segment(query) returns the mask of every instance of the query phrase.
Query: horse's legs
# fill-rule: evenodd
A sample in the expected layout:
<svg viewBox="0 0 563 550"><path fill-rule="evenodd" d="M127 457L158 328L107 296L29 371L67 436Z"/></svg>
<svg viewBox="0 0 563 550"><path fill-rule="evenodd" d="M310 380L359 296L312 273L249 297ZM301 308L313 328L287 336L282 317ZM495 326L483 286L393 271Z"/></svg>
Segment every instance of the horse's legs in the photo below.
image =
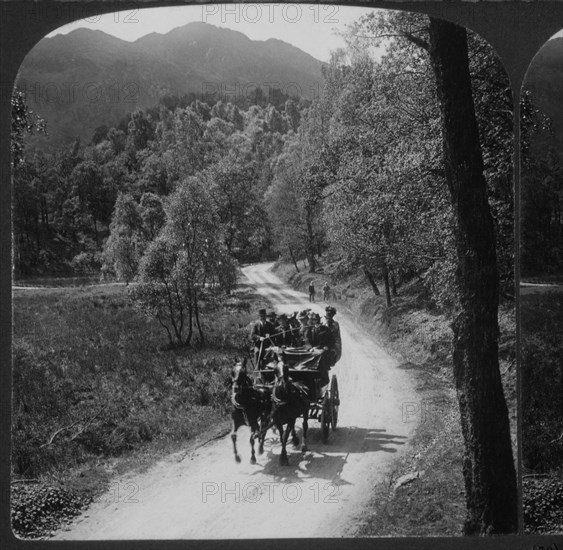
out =
<svg viewBox="0 0 563 550"><path fill-rule="evenodd" d="M286 429L283 433L282 444L282 451L280 455L280 465L288 465L289 463L287 455L286 447L290 432L294 429L295 420L290 420L287 425Z"/></svg>
<svg viewBox="0 0 563 550"><path fill-rule="evenodd" d="M306 440L308 428L308 410L304 412L303 417L303 433L302 438L303 436L302 449L300 449L304 452L308 450L307 447Z"/></svg>
<svg viewBox="0 0 563 550"><path fill-rule="evenodd" d="M262 455L264 451L264 443L269 422L269 416L263 416L260 421L259 443L258 454Z"/></svg>
<svg viewBox="0 0 563 550"><path fill-rule="evenodd" d="M241 459L238 453L237 448L236 442L237 438L237 434L236 433L242 422L240 422L240 412L236 409L232 414L232 424L231 437L233 444L233 448L236 462L241 462Z"/></svg>
<svg viewBox="0 0 563 550"><path fill-rule="evenodd" d="M294 447L295 447L299 446L299 442L300 442L299 438L296 433L295 426L293 426L292 431L292 443Z"/></svg>
<svg viewBox="0 0 563 550"><path fill-rule="evenodd" d="M255 436L259 431L259 427L257 421L251 423L250 430L250 436L251 454L251 458L250 460L251 464L256 464L256 460L254 444Z"/></svg>
<svg viewBox="0 0 563 550"><path fill-rule="evenodd" d="M282 465L287 465L288 463L286 448L287 437L286 433L283 428L283 424L277 421L276 427L280 436L281 447L282 446L279 462ZM289 430L289 425L288 428Z"/></svg>

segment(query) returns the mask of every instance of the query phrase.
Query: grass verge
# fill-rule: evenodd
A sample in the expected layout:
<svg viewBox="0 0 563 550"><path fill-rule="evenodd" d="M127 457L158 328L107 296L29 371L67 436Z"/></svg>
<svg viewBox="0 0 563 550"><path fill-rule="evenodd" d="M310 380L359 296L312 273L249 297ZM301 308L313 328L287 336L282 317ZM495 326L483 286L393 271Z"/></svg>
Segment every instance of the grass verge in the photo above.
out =
<svg viewBox="0 0 563 550"><path fill-rule="evenodd" d="M14 291L12 442L12 522L14 531L19 537L34 538L45 537L108 488L114 475L147 468L158 458L181 449L198 434L227 421L230 408L227 379L234 356L248 353L248 326L259 304L251 287L240 287L223 305L205 313L203 325L208 344L203 348L165 349L166 337L158 323L139 314L133 307L123 286L87 287Z"/></svg>
<svg viewBox="0 0 563 550"><path fill-rule="evenodd" d="M563 289L543 289L525 289L521 301L522 331L522 352L521 357L522 379L522 404L523 486L524 526L526 533L550 534L563 532L563 431L563 371L562 367L563 347Z"/></svg>

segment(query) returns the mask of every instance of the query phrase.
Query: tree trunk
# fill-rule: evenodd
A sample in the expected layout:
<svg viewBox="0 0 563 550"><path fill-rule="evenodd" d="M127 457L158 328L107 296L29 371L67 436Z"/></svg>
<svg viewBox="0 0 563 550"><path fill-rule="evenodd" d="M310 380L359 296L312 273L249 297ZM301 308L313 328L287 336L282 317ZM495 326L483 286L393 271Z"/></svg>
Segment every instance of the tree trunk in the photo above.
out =
<svg viewBox="0 0 563 550"><path fill-rule="evenodd" d="M483 163L469 75L466 30L448 22L430 18L430 39L429 52L436 79L437 91L441 111L446 175L453 205L458 268L456 273L459 290L460 311L453 323L453 353L454 375L461 416L461 424L465 445L463 469L466 490L467 516L464 528L465 534L491 534L516 532L518 523L516 477L511 444L508 415L498 365L498 279L493 222L487 199L487 187L483 172Z"/></svg>
<svg viewBox="0 0 563 550"><path fill-rule="evenodd" d="M390 285L389 276L389 272L386 264L384 263L383 265L382 272L384 280L385 290L386 299L387 307L391 307L392 303L391 298Z"/></svg>
<svg viewBox="0 0 563 550"><path fill-rule="evenodd" d="M391 281L392 295L396 297L397 295L397 289L396 280L393 272L391 275Z"/></svg>
<svg viewBox="0 0 563 550"><path fill-rule="evenodd" d="M300 271L297 263L292 249L291 246L288 246L291 258L293 262L297 272L301 272Z"/></svg>
<svg viewBox="0 0 563 550"><path fill-rule="evenodd" d="M380 296L381 294L372 273L370 272L368 268L364 267L364 273L372 288L376 296Z"/></svg>
<svg viewBox="0 0 563 550"><path fill-rule="evenodd" d="M314 238L312 222L312 213L311 208L307 207L306 210L306 219L307 239L306 248L307 258L309 266L309 273L315 273L314 243Z"/></svg>
<svg viewBox="0 0 563 550"><path fill-rule="evenodd" d="M188 334L185 340L184 345L186 346L190 346L191 340L193 333L193 311L192 304L188 304Z"/></svg>
<svg viewBox="0 0 563 550"><path fill-rule="evenodd" d="M198 304L197 293L194 297L194 301L193 306L195 317L196 325L198 329L200 340L200 344L203 345L205 340L204 341L204 336L199 317L199 309Z"/></svg>

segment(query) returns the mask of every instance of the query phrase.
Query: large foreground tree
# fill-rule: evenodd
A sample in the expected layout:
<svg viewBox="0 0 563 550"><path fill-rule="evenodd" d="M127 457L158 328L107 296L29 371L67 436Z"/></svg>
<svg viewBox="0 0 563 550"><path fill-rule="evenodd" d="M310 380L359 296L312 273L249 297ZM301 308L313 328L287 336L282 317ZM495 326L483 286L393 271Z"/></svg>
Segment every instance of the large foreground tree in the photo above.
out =
<svg viewBox="0 0 563 550"><path fill-rule="evenodd" d="M491 534L516 532L518 523L516 477L511 444L508 413L501 382L498 359L498 314L499 285L493 222L487 197L487 184L483 172L483 162L470 78L466 30L451 23L431 18L428 49L434 71L441 114L446 176L454 210L457 263L456 277L459 294L459 311L453 323L454 338L453 347L454 374L460 410L465 449L463 468L468 514L464 528L465 534Z"/></svg>

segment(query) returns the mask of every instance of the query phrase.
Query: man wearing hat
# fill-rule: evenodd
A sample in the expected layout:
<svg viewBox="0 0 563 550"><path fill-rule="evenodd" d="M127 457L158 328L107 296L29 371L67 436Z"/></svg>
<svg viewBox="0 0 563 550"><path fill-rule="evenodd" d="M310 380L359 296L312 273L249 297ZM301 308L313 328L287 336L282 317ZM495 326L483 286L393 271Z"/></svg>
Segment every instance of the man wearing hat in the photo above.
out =
<svg viewBox="0 0 563 550"><path fill-rule="evenodd" d="M277 315L275 311L270 311L267 315L267 320L269 321L271 325L275 327L276 325L276 323Z"/></svg>
<svg viewBox="0 0 563 550"><path fill-rule="evenodd" d="M296 331L290 326L288 317L284 312L278 316L278 320L279 324L276 326L276 334L274 342L277 346L294 347L296 346L297 339L296 336Z"/></svg>
<svg viewBox="0 0 563 550"><path fill-rule="evenodd" d="M296 332L298 344L296 345L300 346L305 343L305 333L309 325L309 318L310 308L302 311L297 315L297 319L300 324L299 330Z"/></svg>
<svg viewBox="0 0 563 550"><path fill-rule="evenodd" d="M321 325L320 320L320 315L314 311L309 314L310 323L305 332L305 348L312 350L317 350L321 351L321 356L319 359L318 368L321 373L321 386L326 386L329 382L328 372L330 368L334 363L333 359L334 337L331 331L325 325Z"/></svg>
<svg viewBox="0 0 563 550"><path fill-rule="evenodd" d="M340 330L339 323L333 319L336 313L336 309L332 306L327 306L325 309L325 316L322 321L325 326L327 326L333 335L334 340L333 355L334 364L340 360L342 352L342 346Z"/></svg>
<svg viewBox="0 0 563 550"><path fill-rule="evenodd" d="M272 345L272 343L269 337L274 334L275 328L266 318L266 310L261 308L258 312L259 316L259 320L254 323L251 334L251 339L253 344L255 365L258 367L264 355L266 348Z"/></svg>

